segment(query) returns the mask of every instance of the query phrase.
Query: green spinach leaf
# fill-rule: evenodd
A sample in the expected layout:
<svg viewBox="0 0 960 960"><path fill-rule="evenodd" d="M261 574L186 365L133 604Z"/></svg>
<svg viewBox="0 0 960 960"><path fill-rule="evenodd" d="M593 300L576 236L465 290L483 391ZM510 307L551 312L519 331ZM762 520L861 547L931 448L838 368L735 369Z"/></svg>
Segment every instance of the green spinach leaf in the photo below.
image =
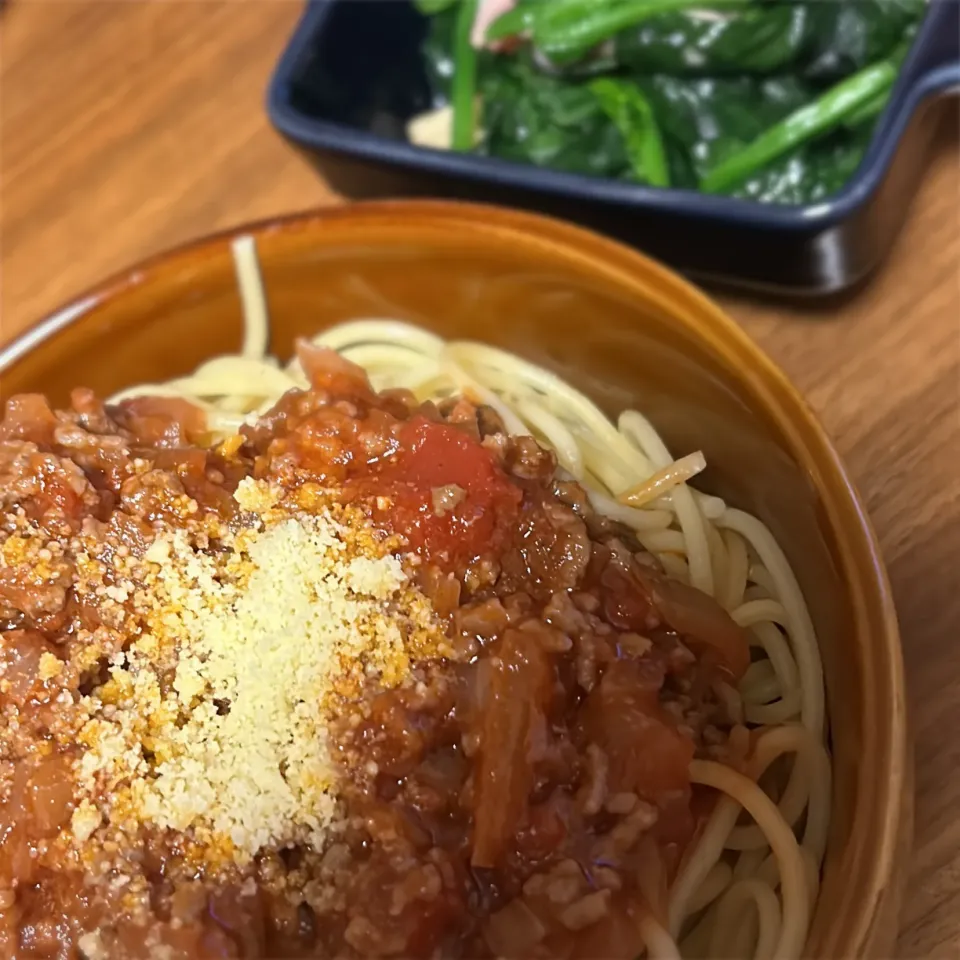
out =
<svg viewBox="0 0 960 960"><path fill-rule="evenodd" d="M838 134L810 144L805 144L758 172L731 192L732 196L768 203L801 205L824 201L841 190L855 173L861 162L869 144L872 128L867 127L850 134Z"/></svg>
<svg viewBox="0 0 960 960"><path fill-rule="evenodd" d="M665 72L675 76L714 76L768 74L783 71L799 61L809 45L813 27L808 3L780 3L717 14L712 11L681 11L662 14L636 27L621 32L614 38L612 60L620 68L639 73Z"/></svg>
<svg viewBox="0 0 960 960"><path fill-rule="evenodd" d="M460 23L460 60L476 71L476 86L482 102L483 140L473 149L503 158L571 172L719 192L768 202L803 203L820 201L843 186L859 165L902 59L926 11L925 0L521 0L491 26L487 36L514 41L497 53L485 49L464 58L464 23ZM423 52L437 105L452 101L457 71L453 58L459 0L414 0L432 19ZM473 84L458 86L462 110Z"/></svg>
<svg viewBox="0 0 960 960"><path fill-rule="evenodd" d="M812 37L803 72L806 77L822 81L838 80L892 54L905 40L912 37L926 9L926 0L829 0L822 2L811 0Z"/></svg>
<svg viewBox="0 0 960 960"><path fill-rule="evenodd" d="M622 136L602 108L596 96L583 83L574 83L539 73L526 56L499 57L489 65L481 80L482 114L485 137L482 149L492 155L560 170L617 178L628 176L631 168Z"/></svg>
<svg viewBox="0 0 960 960"><path fill-rule="evenodd" d="M764 131L750 143L712 168L702 179L700 186L704 192L726 192L802 144L841 128L846 121L868 105L872 106L878 97L889 91L896 77L898 64L890 59L880 61L841 81L815 99L797 109Z"/></svg>
<svg viewBox="0 0 960 960"><path fill-rule="evenodd" d="M795 78L679 78L662 74L641 80L641 87L645 91L659 121L673 159L672 166L679 183L694 188L707 171L760 136L766 129L809 101L813 93L810 86Z"/></svg>

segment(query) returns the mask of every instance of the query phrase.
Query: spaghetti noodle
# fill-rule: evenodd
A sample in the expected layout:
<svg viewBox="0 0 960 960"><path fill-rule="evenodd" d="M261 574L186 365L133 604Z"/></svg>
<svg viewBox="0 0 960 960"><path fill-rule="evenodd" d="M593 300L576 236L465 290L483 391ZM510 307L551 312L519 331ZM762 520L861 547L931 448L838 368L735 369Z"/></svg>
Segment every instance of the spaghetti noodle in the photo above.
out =
<svg viewBox="0 0 960 960"><path fill-rule="evenodd" d="M675 460L649 421L637 411L624 411L614 425L593 402L555 374L486 344L446 340L401 321L372 319L341 323L314 336L310 343L335 350L365 370L376 390L404 388L422 402L460 395L496 410L511 435L531 435L555 452L561 470L582 485L597 511L631 527L641 545L658 557L668 574L714 597L749 634L753 659L737 690L728 690L731 705L751 728L751 748L742 771L707 760L693 760L690 780L717 792L720 798L673 880L664 926L649 916L640 923L649 956L697 955L796 958L802 953L817 892L829 821L831 774L825 739L824 695L820 657L811 619L796 579L780 546L760 520L688 484L706 465L699 451ZM209 360L188 377L124 390L113 401L145 394L186 398L204 409L213 435L224 438L267 412L286 391L310 386L297 360L285 366L269 355L267 310L252 240L244 236L233 245L246 329L242 354Z"/></svg>

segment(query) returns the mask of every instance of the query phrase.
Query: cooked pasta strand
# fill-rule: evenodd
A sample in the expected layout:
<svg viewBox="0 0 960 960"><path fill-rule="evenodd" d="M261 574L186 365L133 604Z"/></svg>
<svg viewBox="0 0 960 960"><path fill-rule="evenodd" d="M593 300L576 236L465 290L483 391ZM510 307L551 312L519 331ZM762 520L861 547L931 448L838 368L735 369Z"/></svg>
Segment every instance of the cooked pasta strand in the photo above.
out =
<svg viewBox="0 0 960 960"><path fill-rule="evenodd" d="M758 729L743 773L712 761L694 760L690 779L721 794L694 846L687 851L669 893L667 927L643 910L638 925L650 958L676 959L681 931L684 949L715 958L735 949L742 956L796 960L802 953L829 826L831 769L823 742L825 721L822 670L816 636L800 587L780 546L762 521L688 485L707 465L699 450L675 459L651 422L636 410L624 411L615 424L589 397L555 374L513 354L482 343L446 340L401 320L371 318L340 323L316 335L311 342L335 350L367 371L375 389L406 388L421 402L461 395L494 409L511 435L531 435L554 450L563 475L581 482L594 510L632 529L642 546L656 556L668 574L713 596L749 634L755 658L737 690L722 691L727 709ZM286 391L309 386L297 359L284 366L267 354L269 335L266 299L252 238L236 240L232 249L245 317L242 353L209 361L190 375L165 384L137 386L111 397L113 403L145 394L188 398L204 410L215 438L222 439L265 414ZM786 778L768 796L758 783L787 764ZM753 822L737 824L745 811ZM802 823L801 841L793 832Z"/></svg>

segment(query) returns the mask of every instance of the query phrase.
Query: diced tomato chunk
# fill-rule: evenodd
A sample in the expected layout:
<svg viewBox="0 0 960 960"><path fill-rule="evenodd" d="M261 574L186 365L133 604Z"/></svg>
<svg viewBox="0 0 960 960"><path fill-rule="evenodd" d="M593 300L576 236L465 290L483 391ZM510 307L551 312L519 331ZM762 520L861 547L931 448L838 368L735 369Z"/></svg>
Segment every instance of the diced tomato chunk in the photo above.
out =
<svg viewBox="0 0 960 960"><path fill-rule="evenodd" d="M20 394L12 397L6 402L4 414L0 421L0 440L13 439L20 439L34 442L41 445L50 444L53 440L53 432L57 424L57 420L45 397L39 394Z"/></svg>
<svg viewBox="0 0 960 960"><path fill-rule="evenodd" d="M390 504L380 512L391 528L406 537L411 547L429 558L455 567L465 564L482 553L497 553L515 527L523 492L506 474L488 450L475 439L453 426L432 422L418 415L406 423L399 433L399 450L385 461L369 485ZM451 504L445 507L440 491L452 491Z"/></svg>
<svg viewBox="0 0 960 960"><path fill-rule="evenodd" d="M662 666L643 660L621 660L610 665L582 707L580 722L584 738L600 747L609 760L608 785L611 792L632 792L656 805L668 793L689 788L689 765L694 753L694 743L681 733L659 703L659 692L663 679Z"/></svg>
<svg viewBox="0 0 960 960"><path fill-rule="evenodd" d="M118 421L144 444L161 447L180 446L203 439L207 431L207 421L205 412L193 403L176 397L143 396L124 401L120 404Z"/></svg>
<svg viewBox="0 0 960 960"><path fill-rule="evenodd" d="M312 344L308 341L299 338L296 344L296 353L304 372L314 389L324 391L336 398L343 398L373 400L375 396L366 373L363 368L346 359L334 350Z"/></svg>

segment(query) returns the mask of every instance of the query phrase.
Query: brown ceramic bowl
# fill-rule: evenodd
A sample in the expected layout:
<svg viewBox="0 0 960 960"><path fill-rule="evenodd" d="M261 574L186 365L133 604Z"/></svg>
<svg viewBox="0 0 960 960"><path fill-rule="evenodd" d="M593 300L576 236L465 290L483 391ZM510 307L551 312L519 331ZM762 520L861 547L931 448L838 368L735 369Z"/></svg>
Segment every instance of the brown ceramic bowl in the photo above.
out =
<svg viewBox="0 0 960 960"><path fill-rule="evenodd" d="M884 569L865 512L839 460L810 410L780 372L721 310L683 280L635 252L588 232L527 214L452 203L409 202L360 205L248 227L256 236L269 301L275 353L289 355L294 337L349 318L384 315L416 322L447 336L484 339L554 369L591 395L611 414L631 406L645 411L676 451L703 448L710 466L703 486L761 517L779 538L799 578L820 636L827 683L835 777L833 820L822 890L806 954L825 959L890 956L910 816L911 772L906 735L904 682L896 621ZM43 391L60 403L77 384L105 394L134 382L155 381L185 374L210 355L237 350L241 341L241 313L227 233L149 260L51 315L0 352L0 392Z"/></svg>

